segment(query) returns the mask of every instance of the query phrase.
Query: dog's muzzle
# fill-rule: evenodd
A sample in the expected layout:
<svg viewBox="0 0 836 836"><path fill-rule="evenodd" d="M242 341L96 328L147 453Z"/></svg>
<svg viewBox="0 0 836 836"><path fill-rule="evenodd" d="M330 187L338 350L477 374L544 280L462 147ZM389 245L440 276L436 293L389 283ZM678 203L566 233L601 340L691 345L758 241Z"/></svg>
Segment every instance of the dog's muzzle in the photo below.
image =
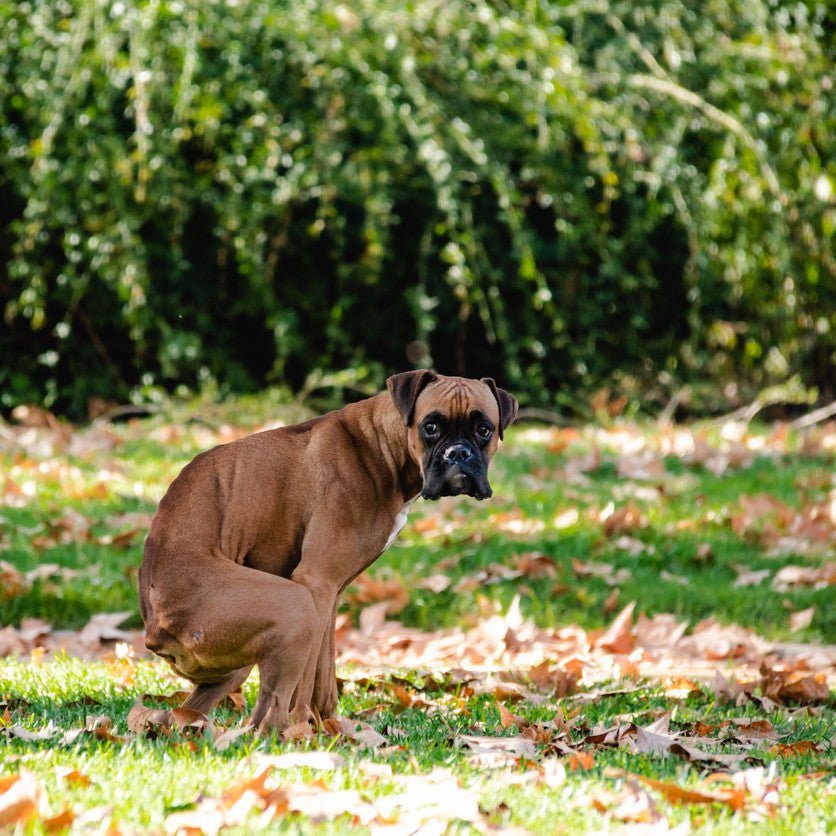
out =
<svg viewBox="0 0 836 836"><path fill-rule="evenodd" d="M492 497L492 490L487 477L487 464L482 456L467 443L455 443L446 446L434 458L425 470L425 480L422 492L422 497L429 500L434 500L443 496L468 495L480 500Z"/></svg>

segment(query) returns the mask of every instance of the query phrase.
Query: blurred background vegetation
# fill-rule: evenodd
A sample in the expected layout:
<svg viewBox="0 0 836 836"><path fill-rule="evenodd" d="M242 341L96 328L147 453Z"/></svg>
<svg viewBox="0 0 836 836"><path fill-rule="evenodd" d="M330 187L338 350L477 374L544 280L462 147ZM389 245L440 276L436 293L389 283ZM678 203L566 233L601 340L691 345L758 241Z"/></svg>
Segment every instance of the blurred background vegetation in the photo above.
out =
<svg viewBox="0 0 836 836"><path fill-rule="evenodd" d="M603 387L653 408L689 384L695 409L721 409L777 385L793 398L834 397L836 269L831 241L836 220L833 11L826 3L767 0L549 0L375 0L201 3L172 0L54 0L49 3L0 1L0 394L2 410L33 400L76 417L85 415L89 399L144 400L181 386L226 394L277 386L311 390L332 370L353 369L352 385L373 388L390 372L427 364L446 372L495 376L530 405L573 409Z"/></svg>

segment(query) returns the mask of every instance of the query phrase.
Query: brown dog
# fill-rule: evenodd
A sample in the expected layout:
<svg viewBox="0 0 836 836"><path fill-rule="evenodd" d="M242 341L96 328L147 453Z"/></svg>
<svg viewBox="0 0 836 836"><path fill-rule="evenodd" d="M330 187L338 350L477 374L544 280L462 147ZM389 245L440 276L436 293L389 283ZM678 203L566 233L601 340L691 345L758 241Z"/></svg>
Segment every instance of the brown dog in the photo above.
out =
<svg viewBox="0 0 836 836"><path fill-rule="evenodd" d="M334 653L334 626L340 592L390 545L404 524L410 503L420 495L427 499L465 493L481 500L491 495L487 467L508 424L516 418L517 401L490 379L475 380L442 376L423 370L392 376L386 392L298 425L259 433L200 454L182 471L163 498L150 529L139 574L141 611L146 627L146 645L196 686L184 705L206 713L245 680L254 665L259 665L260 691L251 722L259 728L281 730L290 722L306 719L310 707L322 717L333 715L337 700Z"/></svg>

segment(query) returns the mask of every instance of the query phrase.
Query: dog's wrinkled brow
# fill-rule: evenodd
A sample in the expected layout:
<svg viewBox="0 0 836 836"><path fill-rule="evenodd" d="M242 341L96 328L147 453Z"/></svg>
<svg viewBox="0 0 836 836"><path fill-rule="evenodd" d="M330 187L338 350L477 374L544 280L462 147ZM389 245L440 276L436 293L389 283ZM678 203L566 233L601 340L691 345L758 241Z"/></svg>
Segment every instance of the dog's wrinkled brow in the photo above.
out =
<svg viewBox="0 0 836 836"><path fill-rule="evenodd" d="M469 417L471 421L475 422L479 421L485 423L491 430L495 430L494 422L483 411L476 409L478 410L472 410Z"/></svg>

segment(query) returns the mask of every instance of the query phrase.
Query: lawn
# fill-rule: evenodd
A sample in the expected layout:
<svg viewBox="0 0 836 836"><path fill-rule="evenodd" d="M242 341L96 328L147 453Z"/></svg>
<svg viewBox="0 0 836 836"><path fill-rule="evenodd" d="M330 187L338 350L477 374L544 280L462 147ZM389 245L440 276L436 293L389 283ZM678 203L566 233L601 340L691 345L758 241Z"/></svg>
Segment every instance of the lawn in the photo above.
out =
<svg viewBox="0 0 836 836"><path fill-rule="evenodd" d="M166 697L187 686L142 650L135 579L148 520L168 483L196 452L279 420L297 420L301 411L257 400L227 406L179 405L148 418L71 429L34 410L23 427L0 426L0 735L4 748L0 787L0 829L20 823L34 832L95 829L217 832L219 828L343 831L351 824L376 832L591 831L827 833L835 827L832 689L836 680L833 470L836 430L831 423L800 431L786 424L756 426L730 421L675 428L623 422L571 430L523 424L510 430L493 466L494 499L480 504L468 498L417 504L400 538L346 594L338 629L341 721L292 729L288 739L258 737L243 728L257 688L254 675L237 698L207 718L137 709L172 708Z"/></svg>

